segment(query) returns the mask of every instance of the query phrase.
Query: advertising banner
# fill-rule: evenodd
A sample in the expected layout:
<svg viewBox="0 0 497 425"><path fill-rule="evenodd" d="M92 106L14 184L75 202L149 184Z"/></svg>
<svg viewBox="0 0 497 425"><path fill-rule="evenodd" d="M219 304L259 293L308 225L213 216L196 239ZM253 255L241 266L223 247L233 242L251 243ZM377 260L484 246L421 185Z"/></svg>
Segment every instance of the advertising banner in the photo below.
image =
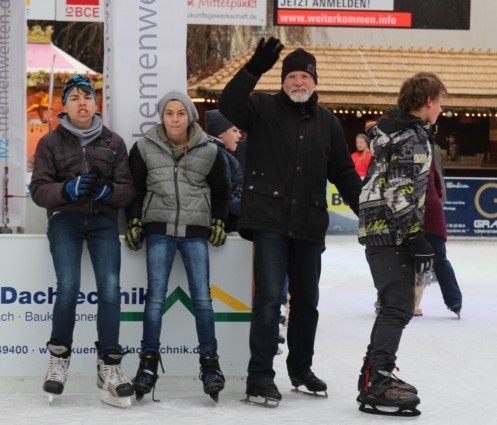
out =
<svg viewBox="0 0 497 425"><path fill-rule="evenodd" d="M274 0L274 25L305 26L324 26L347 27L394 28L464 30L470 30L470 18L471 0L328 0Z"/></svg>
<svg viewBox="0 0 497 425"><path fill-rule="evenodd" d="M0 377L17 376L44 376L48 363L46 344L51 334L53 305L57 295L56 281L46 235L0 235L1 268L0 285L0 326L2 330L0 345ZM248 345L252 290L252 244L237 237L229 237L224 246L210 249L211 293L215 315L216 336L222 369L226 376L245 376L249 357ZM197 348L198 344L192 303L182 260L178 252L170 277L164 311L161 338L161 354L167 376L198 376L199 365ZM146 287L146 262L144 249L137 252L130 251L122 240L121 299L121 315L120 342L124 349L130 352L123 360L124 369L128 376L135 373L138 363L138 352L142 335L142 325ZM85 248L82 264L82 281L78 302L70 371L71 376L95 376L96 352L94 343L97 339L96 325L97 315L97 297L93 271L88 254Z"/></svg>
<svg viewBox="0 0 497 425"><path fill-rule="evenodd" d="M55 12L57 21L72 21L87 22L102 21L103 13L103 0L56 0L56 7Z"/></svg>
<svg viewBox="0 0 497 425"><path fill-rule="evenodd" d="M267 0L182 0L187 8L187 24L218 25L266 26ZM94 22L104 22L104 6L105 0L26 0L27 18L34 20L48 20ZM131 7L140 2L135 0L119 0L120 3L127 7ZM151 5L155 3L161 3L168 4L170 0L150 0L141 2L144 5Z"/></svg>
<svg viewBox="0 0 497 425"><path fill-rule="evenodd" d="M25 182L26 160L26 95L26 32L26 5L24 1L0 1L0 171L1 193L1 214L0 233L9 232L25 225Z"/></svg>
<svg viewBox="0 0 497 425"><path fill-rule="evenodd" d="M116 0L105 0L104 40L105 44L104 71L104 118L108 126L123 137L129 149L139 139L153 126L160 121L157 111L158 100L170 90L178 90L186 92L186 0L151 1L147 0L128 1Z"/></svg>
<svg viewBox="0 0 497 425"><path fill-rule="evenodd" d="M358 218L349 206L344 201L338 192L338 190L335 185L328 183L327 191L328 209L329 219L328 234L357 234L358 224Z"/></svg>
<svg viewBox="0 0 497 425"><path fill-rule="evenodd" d="M446 217L448 236L497 237L497 179L493 178L445 178L447 191L447 200L444 204L444 211Z"/></svg>
<svg viewBox="0 0 497 425"><path fill-rule="evenodd" d="M188 4L188 11L187 20L188 24L223 25L266 26L266 0L187 0Z"/></svg>
<svg viewBox="0 0 497 425"><path fill-rule="evenodd" d="M466 178L446 177L447 200L443 204L447 227L448 237L497 237L497 178ZM357 233L358 219L349 206L344 203L335 186L328 184L328 210L330 219L328 234L350 234Z"/></svg>

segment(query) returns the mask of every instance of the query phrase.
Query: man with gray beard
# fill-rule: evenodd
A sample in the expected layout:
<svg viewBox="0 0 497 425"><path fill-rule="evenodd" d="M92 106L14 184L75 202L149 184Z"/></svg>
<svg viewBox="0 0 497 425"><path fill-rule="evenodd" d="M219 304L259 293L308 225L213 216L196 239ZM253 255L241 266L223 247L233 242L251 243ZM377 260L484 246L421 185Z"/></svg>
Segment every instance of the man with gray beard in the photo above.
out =
<svg viewBox="0 0 497 425"><path fill-rule="evenodd" d="M286 361L289 378L296 391L302 386L313 395L326 396L327 384L316 376L311 370L318 317L319 282L321 267L321 255L325 247L325 237L329 222L327 207L327 181L335 184L343 198L357 214L361 182L348 151L342 128L338 120L330 111L319 105L315 90L318 80L315 57L301 47L288 54L283 60L281 77L282 87L278 94L252 93L261 75L271 69L278 59L283 46L278 39L272 37L268 40L261 39L252 57L226 86L219 100L219 109L234 125L247 131L246 163L238 231L242 237L254 242L254 276L255 284L250 335L251 358L249 362L245 402L276 408L282 397L274 382L273 360L278 348L278 329L281 295L286 276L289 280L290 310L287 338L289 351Z"/></svg>

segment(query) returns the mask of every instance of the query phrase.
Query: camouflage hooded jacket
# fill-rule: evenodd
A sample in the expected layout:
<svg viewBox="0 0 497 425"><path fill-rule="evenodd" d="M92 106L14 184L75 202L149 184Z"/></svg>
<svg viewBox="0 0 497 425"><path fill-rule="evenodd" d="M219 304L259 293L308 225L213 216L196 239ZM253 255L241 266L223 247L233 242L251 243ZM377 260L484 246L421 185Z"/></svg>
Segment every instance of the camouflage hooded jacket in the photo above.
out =
<svg viewBox="0 0 497 425"><path fill-rule="evenodd" d="M371 151L373 156L359 200L359 241L362 245L371 246L402 245L409 236L422 231L427 184L432 158L430 143L431 131L429 126L413 115L397 110L388 110L368 132L371 139Z"/></svg>

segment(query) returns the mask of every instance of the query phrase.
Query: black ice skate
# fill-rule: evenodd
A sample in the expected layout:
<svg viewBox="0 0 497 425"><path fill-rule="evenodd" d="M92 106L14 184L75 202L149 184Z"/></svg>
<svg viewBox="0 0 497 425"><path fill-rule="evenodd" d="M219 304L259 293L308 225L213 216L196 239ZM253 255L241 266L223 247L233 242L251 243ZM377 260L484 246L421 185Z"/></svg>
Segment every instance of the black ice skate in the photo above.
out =
<svg viewBox="0 0 497 425"><path fill-rule="evenodd" d="M421 401L417 395L400 388L397 381L390 372L381 371L371 373L370 379L362 389L358 398L360 405L359 410L364 413L373 414L395 416L403 416L407 417L420 415L422 413L416 408Z"/></svg>
<svg viewBox="0 0 497 425"><path fill-rule="evenodd" d="M277 408L282 397L278 389L273 380L268 378L268 379L257 381L247 384L246 391L246 398L239 400L245 403L261 407L272 408Z"/></svg>
<svg viewBox="0 0 497 425"><path fill-rule="evenodd" d="M367 390L368 383L371 375L372 368L370 363L368 357L364 357L363 360L363 366L362 366L358 381L358 391ZM391 372L391 376L394 380L397 387L401 389L414 394L418 393L417 389L412 385L400 379L395 375ZM360 401L359 398L361 396L358 396L357 401ZM397 366L393 367L398 370Z"/></svg>
<svg viewBox="0 0 497 425"><path fill-rule="evenodd" d="M48 369L44 380L43 389L48 395L49 404L53 402L54 396L63 394L64 387L68 374L68 370L70 363L70 354L71 352L69 348L64 346L57 346L48 342L47 347L50 353Z"/></svg>
<svg viewBox="0 0 497 425"><path fill-rule="evenodd" d="M133 387L128 379L123 374L121 367L121 361L125 353L110 353L97 358L97 385L100 390L100 398L102 402L115 406L124 408L131 406L131 397L134 393ZM96 343L97 347L98 350L98 343Z"/></svg>
<svg viewBox="0 0 497 425"><path fill-rule="evenodd" d="M327 384L322 380L316 377L310 369L303 372L297 372L290 373L290 378L291 382L294 387L291 391L298 393L312 396L317 397L327 398ZM303 386L307 389L307 391L303 391L298 387Z"/></svg>
<svg viewBox="0 0 497 425"><path fill-rule="evenodd" d="M458 319L461 319L461 313L462 305L458 304L449 308L450 311L456 314Z"/></svg>
<svg viewBox="0 0 497 425"><path fill-rule="evenodd" d="M160 354L157 350L156 352L145 352L140 355L140 361L138 370L136 375L132 380L133 386L137 401L139 401L143 398L145 394L152 392L152 401L160 401L155 399L155 386L158 379L158 375L157 373L159 362L163 373L164 371Z"/></svg>
<svg viewBox="0 0 497 425"><path fill-rule="evenodd" d="M199 378L203 383L203 391L210 396L213 401L218 402L219 396L219 392L224 389L225 379L219 365L219 358L216 351L200 357L200 371Z"/></svg>

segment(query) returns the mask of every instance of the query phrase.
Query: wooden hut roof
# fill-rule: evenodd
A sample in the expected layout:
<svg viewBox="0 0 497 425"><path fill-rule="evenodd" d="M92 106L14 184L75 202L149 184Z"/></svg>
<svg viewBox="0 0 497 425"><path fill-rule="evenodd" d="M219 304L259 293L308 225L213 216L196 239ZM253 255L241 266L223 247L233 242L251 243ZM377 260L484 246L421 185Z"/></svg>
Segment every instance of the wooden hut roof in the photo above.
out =
<svg viewBox="0 0 497 425"><path fill-rule="evenodd" d="M399 88L404 80L415 73L421 71L435 72L447 86L449 94L444 101L444 107L463 110L488 110L497 111L497 51L413 49L361 47L305 47L317 60L318 83L317 90L321 103L330 107L345 106L379 108L395 105ZM222 68L210 75L193 78L188 81L188 90L191 97L217 97L233 76L251 57L252 51L226 62ZM282 58L299 46L286 46L275 66L260 79L254 91L274 92L280 91Z"/></svg>

